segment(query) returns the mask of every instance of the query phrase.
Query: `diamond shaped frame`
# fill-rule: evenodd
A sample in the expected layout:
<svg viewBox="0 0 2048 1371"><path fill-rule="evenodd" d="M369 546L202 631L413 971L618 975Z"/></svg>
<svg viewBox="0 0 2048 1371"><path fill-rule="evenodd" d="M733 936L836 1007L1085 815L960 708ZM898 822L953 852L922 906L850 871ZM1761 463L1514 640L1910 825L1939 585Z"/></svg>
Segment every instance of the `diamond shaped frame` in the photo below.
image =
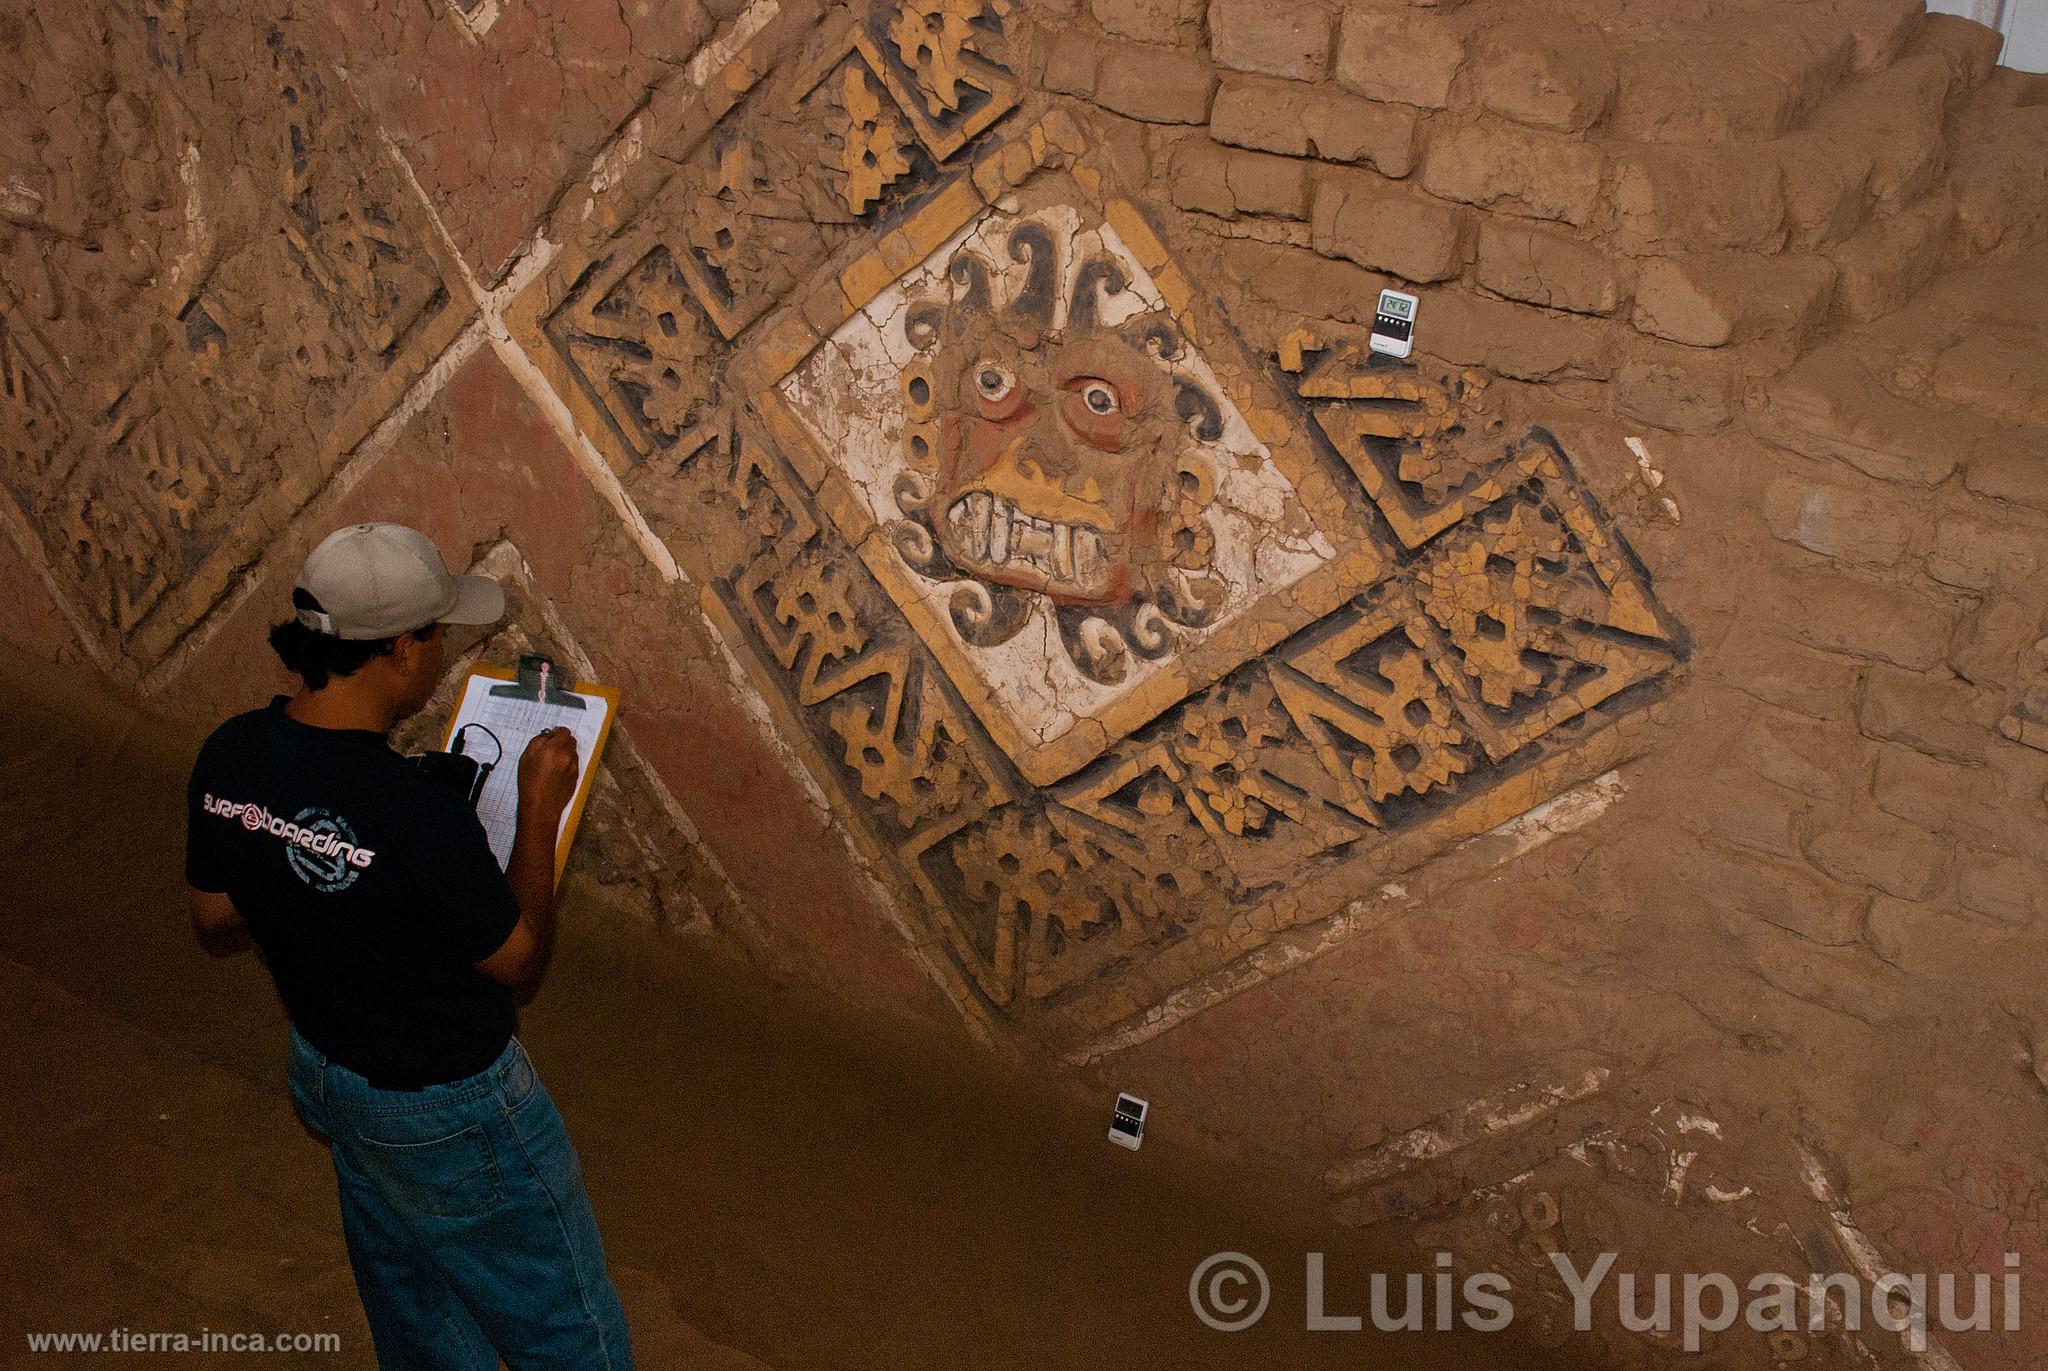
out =
<svg viewBox="0 0 2048 1371"><path fill-rule="evenodd" d="M1252 356L1172 261L1165 246L1131 202L1090 193L1087 176L1043 165L1052 142L1043 124L1025 133L997 157L1012 163L1011 150L1031 149L1030 168L1005 167L1036 201L1074 206L1112 228L1155 284L1176 326L1215 371L1219 383L1336 551L1321 567L1247 607L1102 709L1048 740L1025 729L986 681L921 581L906 565L864 501L779 388L836 329L1005 197L958 193L969 184L961 181L844 269L836 282L836 310L804 309L807 327L750 379L751 396L778 446L935 656L981 723L1032 785L1045 785L1073 773L1121 737L1380 580L1392 567L1362 504L1344 494L1356 484L1340 476Z"/></svg>

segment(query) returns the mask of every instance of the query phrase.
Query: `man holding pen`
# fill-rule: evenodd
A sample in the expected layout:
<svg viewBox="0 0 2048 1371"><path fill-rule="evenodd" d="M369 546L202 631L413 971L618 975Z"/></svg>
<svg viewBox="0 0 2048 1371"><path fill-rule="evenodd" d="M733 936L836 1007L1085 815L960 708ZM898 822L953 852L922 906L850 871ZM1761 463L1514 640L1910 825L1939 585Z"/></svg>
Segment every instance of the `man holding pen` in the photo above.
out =
<svg viewBox="0 0 2048 1371"><path fill-rule="evenodd" d="M559 1114L516 1036L516 1007L536 991L553 949L556 830L579 777L576 739L564 728L536 736L518 762L517 838L502 873L466 798L392 750L385 735L430 699L444 671L444 625L493 623L503 614L503 590L486 576L451 576L431 539L402 525L375 522L337 530L311 553L293 591L294 615L271 629L270 643L303 688L223 723L204 743L190 779L186 879L194 932L212 953L259 948L291 1022L290 1088L300 1117L331 1149L350 1260L382 1368L631 1368L629 1338L573 1149Z"/></svg>

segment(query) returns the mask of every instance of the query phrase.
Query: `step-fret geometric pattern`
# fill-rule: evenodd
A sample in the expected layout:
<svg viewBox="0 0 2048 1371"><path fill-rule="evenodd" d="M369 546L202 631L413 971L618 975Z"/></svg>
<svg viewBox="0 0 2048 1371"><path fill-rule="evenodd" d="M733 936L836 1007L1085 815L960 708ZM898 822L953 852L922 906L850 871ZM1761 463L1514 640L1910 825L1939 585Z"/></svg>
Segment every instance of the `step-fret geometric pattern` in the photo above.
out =
<svg viewBox="0 0 2048 1371"><path fill-rule="evenodd" d="M0 491L41 544L51 572L83 622L105 633L108 659L149 667L228 592L237 569L251 563L466 320L445 284L454 274L346 88L273 24L232 14L215 18L204 51L187 42L181 6L154 6L137 15L109 13L107 62L122 72L123 91L106 102L103 152L71 169L86 195L114 180L131 215L161 206L159 223L135 222L122 253L87 250L84 238L35 222L21 238L33 266L0 277ZM229 114L222 102L253 80L268 86L257 118ZM230 239L212 221L234 215L255 227Z"/></svg>
<svg viewBox="0 0 2048 1371"><path fill-rule="evenodd" d="M510 312L516 327L690 577L713 624L746 651L772 712L982 1015L1057 1036L1096 1031L1332 907L1333 894L1388 853L1414 857L1505 818L1488 806L1494 784L1564 750L1600 765L1602 721L1636 703L1686 657L1686 638L1547 433L1511 430L1481 377L1382 358L1299 333L1270 358L1251 353L1066 109L1011 113L1018 98L1000 7L911 1L867 7L783 65L735 59L748 78L705 93L695 141L663 150L677 169L635 220L570 246Z"/></svg>

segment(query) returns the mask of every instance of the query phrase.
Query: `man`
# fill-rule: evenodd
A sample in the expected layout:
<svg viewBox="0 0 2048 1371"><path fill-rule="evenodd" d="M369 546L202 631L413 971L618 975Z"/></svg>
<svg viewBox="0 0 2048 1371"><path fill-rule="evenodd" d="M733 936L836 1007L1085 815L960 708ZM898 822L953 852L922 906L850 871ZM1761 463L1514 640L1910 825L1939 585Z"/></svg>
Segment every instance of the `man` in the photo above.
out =
<svg viewBox="0 0 2048 1371"><path fill-rule="evenodd" d="M391 750L385 734L427 702L444 672L444 624L491 624L503 614L503 590L488 577L451 576L431 539L402 525L373 522L336 531L308 557L293 594L295 616L271 629L270 642L303 689L222 724L203 745L190 780L187 879L191 917L200 942L216 954L259 947L291 1021L290 1087L301 1119L330 1146L349 1256L382 1367L431 1368L631 1368L628 1334L570 1141L554 1105L515 1036L516 1006L536 990L552 950L555 835L579 774L575 740L566 728L538 736L519 759L516 842L501 873L468 798Z"/></svg>

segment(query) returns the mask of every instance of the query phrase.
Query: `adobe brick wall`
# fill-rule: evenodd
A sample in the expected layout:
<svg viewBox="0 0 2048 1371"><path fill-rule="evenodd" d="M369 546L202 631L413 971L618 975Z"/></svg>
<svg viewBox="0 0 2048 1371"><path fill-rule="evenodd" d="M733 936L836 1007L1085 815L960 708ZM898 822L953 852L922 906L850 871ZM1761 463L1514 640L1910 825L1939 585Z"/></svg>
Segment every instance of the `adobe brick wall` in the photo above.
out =
<svg viewBox="0 0 2048 1371"><path fill-rule="evenodd" d="M1625 1250L1644 1269L1784 1270L1865 1244L1900 1270L2001 1270L2004 1251L2048 1257L2033 1164L2048 1102L2048 1027L2032 972L2048 948L2048 361L2048 100L2039 80L1993 69L1994 35L1906 0L1742 3L1053 0L599 6L519 0L356 1L274 15L125 0L0 17L0 594L0 637L37 656L85 659L166 711L211 717L282 687L261 639L310 543L349 519L403 517L513 586L516 612L477 652L545 645L623 687L627 705L575 877L680 930L733 941L864 1006L1077 1068L1161 1102L1158 1125L1325 1194L1340 1222L1392 1222L1538 1280L1546 1251ZM1113 460L1074 447L962 475L963 454L1009 422L975 380L990 364L1051 411L1060 379L1109 373L1131 407ZM1894 1365L1897 1343L1831 1330L1786 1343L1730 1332L1725 1357ZM1363 347L1380 287L1421 297L1416 358L1393 367ZM1961 1366L2024 1365L2048 1344L1949 1339ZM1129 487L1120 520L1070 513ZM1644 1343L1605 1329L1620 1364L1642 1364ZM1089 582L1091 547L1130 579Z"/></svg>

